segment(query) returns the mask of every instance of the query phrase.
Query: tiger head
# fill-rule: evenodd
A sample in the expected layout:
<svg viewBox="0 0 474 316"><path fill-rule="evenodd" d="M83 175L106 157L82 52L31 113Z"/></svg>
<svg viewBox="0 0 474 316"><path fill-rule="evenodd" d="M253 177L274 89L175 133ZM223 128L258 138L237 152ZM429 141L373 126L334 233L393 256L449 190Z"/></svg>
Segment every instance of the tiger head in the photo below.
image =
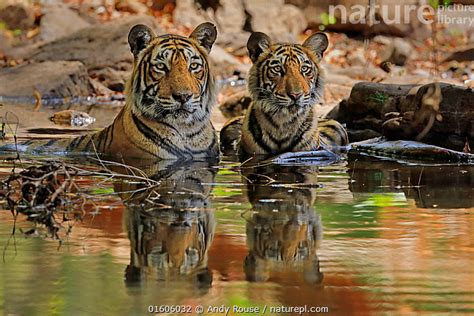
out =
<svg viewBox="0 0 474 316"><path fill-rule="evenodd" d="M133 114L155 121L190 124L189 123L203 122L208 118L215 99L215 88L214 79L209 68L208 55L217 36L216 27L211 23L203 23L194 30L189 37L168 34L156 36L150 28L140 24L133 27L129 33L128 40L132 52L134 56L134 67L131 81L128 86L128 93L132 108Z"/></svg>
<svg viewBox="0 0 474 316"><path fill-rule="evenodd" d="M328 48L328 37L323 33L316 33L310 36L302 45L296 44L272 44L271 39L265 33L255 32L250 37L247 44L248 51L253 64L249 74L249 91L255 104L271 113L278 111L293 113L312 107L321 97L323 92L323 71L320 65L323 53Z"/></svg>

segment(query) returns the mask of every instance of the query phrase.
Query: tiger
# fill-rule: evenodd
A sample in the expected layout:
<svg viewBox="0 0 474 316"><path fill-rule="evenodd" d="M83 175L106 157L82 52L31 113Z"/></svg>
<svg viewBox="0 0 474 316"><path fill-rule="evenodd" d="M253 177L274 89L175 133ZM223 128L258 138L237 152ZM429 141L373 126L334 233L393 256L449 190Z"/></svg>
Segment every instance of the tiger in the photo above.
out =
<svg viewBox="0 0 474 316"><path fill-rule="evenodd" d="M32 140L15 146L20 151L36 153L52 152L59 153L99 153L109 156L121 156L159 160L200 159L219 156L219 147L217 134L210 120L210 114L216 98L216 87L214 77L210 69L209 54L217 36L216 26L208 22L196 27L188 37L170 34L157 36L148 26L141 24L136 25L129 31L128 42L134 58L132 75L126 86L126 103L111 125L97 132L70 139L56 139L44 141Z"/></svg>
<svg viewBox="0 0 474 316"><path fill-rule="evenodd" d="M160 183L154 186L128 181L117 181L114 185L115 192L119 194L126 208L123 215L125 226L130 242L130 263L126 268L125 274L127 283L131 285L148 278L156 278L160 281L189 281L200 288L209 288L212 284L212 274L207 265L208 251L212 243L216 224L213 212L208 209L212 206L209 201L212 190L211 184L215 180L216 170L207 162L178 162L167 160L154 165L141 168L148 177Z"/></svg>
<svg viewBox="0 0 474 316"><path fill-rule="evenodd" d="M322 283L323 275L320 270L317 249L322 239L322 226L320 216L315 212L314 205L316 197L318 166L285 166L267 165L243 170L243 184L247 186L247 197L252 206L252 210L247 218L246 231L249 252L244 261L244 270L247 280L257 282L266 281L284 271L292 273L296 273L295 277L302 277L306 283L317 284ZM291 184L291 191L287 186Z"/></svg>
<svg viewBox="0 0 474 316"><path fill-rule="evenodd" d="M334 120L317 120L314 105L321 98L323 91L324 72L320 64L324 52L328 46L328 38L324 33L318 32L307 38L302 45L286 43L279 43L273 44L269 36L260 32L253 32L250 37L247 44L250 59L253 63L248 76L248 88L251 99L251 103L244 116L231 119L223 127L220 133L221 149L224 153L231 153L235 150L239 150L241 157L278 155L286 152L309 151L321 149L335 149L348 144L347 132L341 124Z"/></svg>

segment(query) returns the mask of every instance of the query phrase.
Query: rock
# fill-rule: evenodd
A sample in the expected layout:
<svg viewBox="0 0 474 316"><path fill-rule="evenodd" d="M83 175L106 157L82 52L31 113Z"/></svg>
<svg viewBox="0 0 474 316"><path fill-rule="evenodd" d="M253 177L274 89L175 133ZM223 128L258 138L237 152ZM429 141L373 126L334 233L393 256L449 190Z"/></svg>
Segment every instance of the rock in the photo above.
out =
<svg viewBox="0 0 474 316"><path fill-rule="evenodd" d="M369 128L376 131L382 131L383 135L393 139L411 139L422 140L427 143L462 151L466 141L470 147L474 147L474 131L472 123L472 118L474 114L474 91L468 88L444 83L437 84L417 85L384 84L368 82L360 82L353 86L349 99L340 103L338 109L334 109L328 116L335 118L339 121L347 123L348 129L361 130ZM399 116L393 116L394 112L398 112Z"/></svg>
<svg viewBox="0 0 474 316"><path fill-rule="evenodd" d="M327 83L326 81L324 88L324 104L327 104L341 101L342 100L349 97L351 91L351 87L343 85ZM326 110L329 111L330 109Z"/></svg>
<svg viewBox="0 0 474 316"><path fill-rule="evenodd" d="M243 3L241 0L219 0L220 5L215 12L215 18L221 34L236 32L240 32L244 29L244 25L246 20Z"/></svg>
<svg viewBox="0 0 474 316"><path fill-rule="evenodd" d="M324 79L325 84L324 89L324 101L323 103L327 105L336 102L336 104L342 100L349 97L351 90L352 86L359 81L344 75L340 75L332 73L333 72L326 71L326 75ZM332 109L328 109L324 111L326 113Z"/></svg>
<svg viewBox="0 0 474 316"><path fill-rule="evenodd" d="M91 77L90 82L96 95L103 96L108 96L113 95L113 91L112 90L108 88L97 79L92 78Z"/></svg>
<svg viewBox="0 0 474 316"><path fill-rule="evenodd" d="M0 96L32 96L35 90L38 90L42 96L66 97L81 96L90 96L94 91L89 79L86 69L82 63L75 61L68 62L64 61L56 61L52 62L47 62L24 64L16 67L0 69Z"/></svg>
<svg viewBox="0 0 474 316"><path fill-rule="evenodd" d="M287 32L295 36L297 36L307 29L308 24L305 17L301 10L294 6L289 4L285 4L280 10L280 14L281 20L283 24L286 28Z"/></svg>
<svg viewBox="0 0 474 316"><path fill-rule="evenodd" d="M40 38L45 41L52 41L71 34L91 25L87 22L71 9L64 5L48 5L43 7L43 16L41 17L40 28Z"/></svg>
<svg viewBox="0 0 474 316"><path fill-rule="evenodd" d="M406 84L417 84L415 85L427 84L433 81L434 80L430 77L426 77L425 75L411 74L405 74L407 75L399 76L391 76L382 81L383 83L390 84L397 84L401 83ZM448 80L444 80L444 81L449 82Z"/></svg>
<svg viewBox="0 0 474 316"><path fill-rule="evenodd" d="M248 56L248 53L246 45L251 33L249 32L239 31L241 32L226 33L222 33L218 35L216 43L222 47L226 47L234 56ZM273 42L288 43L298 43L297 37L290 33L266 33L269 35Z"/></svg>
<svg viewBox="0 0 474 316"><path fill-rule="evenodd" d="M352 87L357 81L349 77L349 76L337 74L329 70L330 71L326 71L325 83L341 85L345 86Z"/></svg>
<svg viewBox="0 0 474 316"><path fill-rule="evenodd" d="M247 90L245 90L234 94L230 96L223 102L219 105L219 109L222 113L225 118L228 119L244 115L251 102L251 98Z"/></svg>
<svg viewBox="0 0 474 316"><path fill-rule="evenodd" d="M198 25L202 23L206 22L210 20L207 16L206 12L205 12L197 7L194 0L176 0L176 6L173 12L173 21L175 24L184 26L190 29L192 29Z"/></svg>
<svg viewBox="0 0 474 316"><path fill-rule="evenodd" d="M351 124L352 128L359 130L366 129L370 129L381 133L382 131L382 126L383 120L369 115L359 119L352 120Z"/></svg>
<svg viewBox="0 0 474 316"><path fill-rule="evenodd" d="M103 69L91 70L89 73L92 78L97 80L104 86L113 91L120 92L124 91L126 82L130 74L129 71L123 71L115 69L108 67Z"/></svg>
<svg viewBox="0 0 474 316"><path fill-rule="evenodd" d="M214 45L209 56L210 58L212 68L215 75L225 78L230 76L236 71L240 72L245 77L250 68L250 65L242 63L236 58L221 47L217 45Z"/></svg>
<svg viewBox="0 0 474 316"><path fill-rule="evenodd" d="M473 163L474 159L474 155L439 147L409 140L404 140L386 141L382 139L374 139L363 142L352 144L349 149L348 154L350 158L354 157L355 159L359 154L391 158L392 159L402 159L422 161L436 161Z"/></svg>
<svg viewBox="0 0 474 316"><path fill-rule="evenodd" d="M270 6L267 0L244 0L245 9L250 16L250 25L251 31L257 31L272 34L280 34L289 33L295 36L300 34L306 29L307 25L306 19L302 12L296 7L290 4L284 4L284 0L273 0Z"/></svg>
<svg viewBox="0 0 474 316"><path fill-rule="evenodd" d="M326 66L327 70L327 73L331 72L333 74L337 75L341 75L349 77L353 79L360 80L379 81L387 77L387 73L380 69L375 67L371 64L365 66L355 66L343 68L336 67L331 65Z"/></svg>
<svg viewBox="0 0 474 316"><path fill-rule="evenodd" d="M33 10L31 6L26 6L20 3L8 5L0 10L0 21L3 21L9 29L15 29L26 30L33 27L35 19Z"/></svg>
<svg viewBox="0 0 474 316"><path fill-rule="evenodd" d="M149 26L160 34L159 29L153 17L149 16L131 16L118 21L113 21L100 25L88 27L69 35L56 40L36 47L25 54L24 58L28 60L40 61L79 61L83 63L93 78L96 71L99 72L106 78L102 81L109 81L113 83L114 89L117 89L117 72L120 73L120 80L126 81L132 68L133 58L127 40L127 38L130 28L136 24L142 23ZM103 72L104 68L110 68L115 71ZM113 77L106 77L110 73Z"/></svg>
<svg viewBox="0 0 474 316"><path fill-rule="evenodd" d="M413 54L414 50L413 46L407 41L403 39L399 38L394 38L391 43L382 53L382 59L386 62L390 62L394 64L402 67L411 56Z"/></svg>
<svg viewBox="0 0 474 316"><path fill-rule="evenodd" d="M226 48L231 50L234 55L239 51L239 55L245 56L248 54L247 50L246 45L251 33L242 31L237 31L239 32L234 32L218 34L216 44L222 47L226 47Z"/></svg>
<svg viewBox="0 0 474 316"><path fill-rule="evenodd" d="M367 63L367 61L364 54L364 49L362 48L358 48L353 51L351 51L348 57L348 61L350 65L355 66L365 66Z"/></svg>
<svg viewBox="0 0 474 316"><path fill-rule="evenodd" d="M217 1L218 5L209 5L206 10L196 4L199 1L187 0L176 0L176 6L173 12L173 20L175 24L184 26L190 29L201 23L208 21L214 22L218 26L219 35L217 39L218 43L226 46L230 45L234 50L238 50L245 46L250 34L249 32L258 31L267 33L275 42L295 42L296 36L302 33L306 29L307 25L305 17L299 9L293 5L285 4L283 0L277 0L272 2L270 6L266 0L223 0Z"/></svg>

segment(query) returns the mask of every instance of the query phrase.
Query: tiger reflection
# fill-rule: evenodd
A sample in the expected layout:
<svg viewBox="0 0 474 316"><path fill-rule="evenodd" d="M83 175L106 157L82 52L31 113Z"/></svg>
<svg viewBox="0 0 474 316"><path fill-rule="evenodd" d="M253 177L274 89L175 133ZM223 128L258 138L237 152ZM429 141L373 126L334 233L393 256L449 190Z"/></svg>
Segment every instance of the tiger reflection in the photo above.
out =
<svg viewBox="0 0 474 316"><path fill-rule="evenodd" d="M317 167L277 167L273 166L247 169L243 172L244 180L247 184L248 198L252 206L251 215L247 216L246 232L249 252L244 262L244 270L248 281L264 282L281 273L291 271L301 273L305 281L309 283L318 284L322 283L323 275L320 271L317 249L322 238L322 227L319 215L314 210L313 206L316 197Z"/></svg>
<svg viewBox="0 0 474 316"><path fill-rule="evenodd" d="M131 245L131 255L130 264L126 270L126 281L130 283L140 282L143 278L148 277L169 281L188 280L194 281L199 287L209 287L212 282L212 275L207 267L207 253L214 236L215 222L213 212L208 210L211 188L209 184L213 183L215 172L203 163L195 163L182 166L174 164L169 166L157 165L145 172L149 174L155 174L149 178L160 181L158 185L141 192L137 185L124 182L119 183L115 187L116 192L122 192L121 196L127 208L124 217L125 225Z"/></svg>

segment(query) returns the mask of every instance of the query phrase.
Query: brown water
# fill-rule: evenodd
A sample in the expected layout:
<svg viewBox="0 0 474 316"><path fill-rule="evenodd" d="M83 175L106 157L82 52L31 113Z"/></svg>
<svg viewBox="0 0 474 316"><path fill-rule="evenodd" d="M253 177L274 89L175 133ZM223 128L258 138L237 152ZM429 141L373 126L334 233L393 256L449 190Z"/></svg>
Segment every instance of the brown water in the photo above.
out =
<svg viewBox="0 0 474 316"><path fill-rule="evenodd" d="M82 188L90 194L98 209L88 206L83 222L75 221L68 237L62 229L63 243L47 238L45 230L38 229L39 235L26 237L20 230L27 231L34 225L20 216L15 226L16 234L11 236L14 223L10 211L0 211L0 240L3 258L0 262L0 309L6 315L146 315L149 308L169 312L172 306L180 305L187 311L203 308L223 306L233 308L260 308L260 314L274 312L270 307L301 306L327 308L330 315L474 313L474 233L473 166L416 166L377 161L352 161L325 167L269 166L257 168L239 168L237 163L224 162L216 166L202 164L146 167L147 173L162 183L152 190L138 191L143 185L98 177L84 177L79 181ZM1 177L7 176L10 166L4 162Z"/></svg>

